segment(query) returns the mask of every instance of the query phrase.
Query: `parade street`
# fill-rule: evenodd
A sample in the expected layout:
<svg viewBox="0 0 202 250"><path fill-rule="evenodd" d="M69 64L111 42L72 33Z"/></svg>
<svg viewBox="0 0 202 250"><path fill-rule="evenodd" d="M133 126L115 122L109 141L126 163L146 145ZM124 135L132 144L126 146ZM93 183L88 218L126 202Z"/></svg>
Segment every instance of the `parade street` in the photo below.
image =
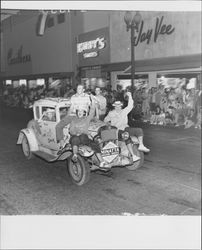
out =
<svg viewBox="0 0 202 250"><path fill-rule="evenodd" d="M130 171L124 168L113 168L111 173L104 173L99 171L91 173L90 181L86 184L80 187L72 183L70 178L66 169L66 162L48 163L41 159L36 157L31 160L26 160L21 150L21 146L16 145L19 131L26 126L26 121L17 119L4 119L2 116L0 126L0 148L1 152L0 159L0 215L95 215L187 215L201 215L201 177L200 154L200 130L186 130L178 128L167 128L160 126L143 125L145 136L145 144L152 150L149 154L145 156L145 161L143 167L134 171Z"/></svg>

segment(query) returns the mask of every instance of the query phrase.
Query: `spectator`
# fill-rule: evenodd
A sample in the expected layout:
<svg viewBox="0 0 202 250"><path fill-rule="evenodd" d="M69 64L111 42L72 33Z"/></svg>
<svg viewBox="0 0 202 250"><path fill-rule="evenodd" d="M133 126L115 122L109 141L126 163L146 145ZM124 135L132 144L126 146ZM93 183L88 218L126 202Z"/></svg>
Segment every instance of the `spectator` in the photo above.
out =
<svg viewBox="0 0 202 250"><path fill-rule="evenodd" d="M189 128L193 126L195 126L196 122L197 124L197 119L196 114L194 109L192 109L191 108L190 113L185 119L185 124L184 122L185 127L184 127L185 129Z"/></svg>
<svg viewBox="0 0 202 250"><path fill-rule="evenodd" d="M106 99L101 93L101 91L99 87L96 87L95 90L96 97L95 95L97 110L98 114L97 114L99 119L101 120L105 120L104 119L106 113L106 109L107 103Z"/></svg>
<svg viewBox="0 0 202 250"><path fill-rule="evenodd" d="M155 97L155 89L153 86L151 89L149 99L150 97L150 103L149 101L150 105L150 111L152 115L155 111L156 109L156 104L155 100L156 102Z"/></svg>
<svg viewBox="0 0 202 250"><path fill-rule="evenodd" d="M197 114L197 120L195 126L195 128L197 128L201 129L201 107Z"/></svg>
<svg viewBox="0 0 202 250"><path fill-rule="evenodd" d="M142 111L144 119L146 119L147 114L148 116L149 106L149 97L147 91L146 93L146 88L142 88Z"/></svg>
<svg viewBox="0 0 202 250"><path fill-rule="evenodd" d="M172 115L168 110L165 114L165 124L168 125L172 125L173 123L173 116Z"/></svg>
<svg viewBox="0 0 202 250"><path fill-rule="evenodd" d="M159 117L158 115L158 119L157 123L160 125L166 125L165 116L165 114L163 110L161 110Z"/></svg>

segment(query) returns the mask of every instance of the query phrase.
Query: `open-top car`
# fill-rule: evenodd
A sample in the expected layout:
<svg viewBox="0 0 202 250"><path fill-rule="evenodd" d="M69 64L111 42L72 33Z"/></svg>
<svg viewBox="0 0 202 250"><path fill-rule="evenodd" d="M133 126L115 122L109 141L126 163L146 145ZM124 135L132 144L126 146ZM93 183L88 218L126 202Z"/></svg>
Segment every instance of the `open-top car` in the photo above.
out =
<svg viewBox="0 0 202 250"><path fill-rule="evenodd" d="M49 162L60 161L66 161L70 176L73 182L78 185L83 185L89 180L91 171L101 169L99 170L107 171L116 166L124 166L130 170L134 170L142 166L144 161L144 153L138 150L138 139L134 137L132 138L133 142L133 149L135 154L140 157L140 160L133 162L128 150L124 141L118 141L118 129L95 118L91 120L89 129L89 137L99 143L101 150L102 157L107 164L107 168L100 168L100 163L94 151L86 145L79 145L79 152L77 162L72 161L72 149L69 142L70 138L69 129L68 125L63 129L65 145L61 151L60 145L56 139L56 126L68 113L70 106L70 100L62 98L44 98L46 99L39 100L34 103L33 108L34 119L28 122L27 128L21 130L16 144L21 144L24 155L27 159L31 159L35 155ZM126 131L122 135L123 139L127 139L129 135Z"/></svg>

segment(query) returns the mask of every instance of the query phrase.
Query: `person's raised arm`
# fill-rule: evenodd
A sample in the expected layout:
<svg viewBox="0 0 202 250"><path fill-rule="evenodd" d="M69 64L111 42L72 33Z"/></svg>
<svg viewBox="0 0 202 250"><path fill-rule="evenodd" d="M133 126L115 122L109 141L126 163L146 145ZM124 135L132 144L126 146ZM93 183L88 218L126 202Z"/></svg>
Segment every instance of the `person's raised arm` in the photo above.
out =
<svg viewBox="0 0 202 250"><path fill-rule="evenodd" d="M128 97L128 105L123 109L125 113L126 111L127 115L133 108L133 106L134 102L132 97L131 92L127 92L126 94Z"/></svg>
<svg viewBox="0 0 202 250"><path fill-rule="evenodd" d="M110 111L107 116L104 118L104 122L106 123L111 122L111 120Z"/></svg>

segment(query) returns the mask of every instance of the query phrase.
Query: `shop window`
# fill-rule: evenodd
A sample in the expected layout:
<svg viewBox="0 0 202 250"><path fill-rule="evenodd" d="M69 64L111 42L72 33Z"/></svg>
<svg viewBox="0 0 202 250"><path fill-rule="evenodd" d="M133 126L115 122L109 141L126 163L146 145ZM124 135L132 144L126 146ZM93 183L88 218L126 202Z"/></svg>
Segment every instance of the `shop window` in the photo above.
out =
<svg viewBox="0 0 202 250"><path fill-rule="evenodd" d="M45 79L41 78L43 79L37 79L36 81L36 85L39 86L44 86L45 84Z"/></svg>
<svg viewBox="0 0 202 250"><path fill-rule="evenodd" d="M12 85L12 80L6 80L6 85Z"/></svg>
<svg viewBox="0 0 202 250"><path fill-rule="evenodd" d="M13 86L14 88L18 88L19 86L19 81L17 80L15 81L13 81Z"/></svg>
<svg viewBox="0 0 202 250"><path fill-rule="evenodd" d="M46 21L47 28L53 27L54 25L54 18L52 17L48 17L47 22Z"/></svg>
<svg viewBox="0 0 202 250"><path fill-rule="evenodd" d="M57 15L57 20L58 24L64 23L65 21L65 13L61 13Z"/></svg>
<svg viewBox="0 0 202 250"><path fill-rule="evenodd" d="M20 79L19 84L19 86L26 86L27 82L26 79Z"/></svg>

